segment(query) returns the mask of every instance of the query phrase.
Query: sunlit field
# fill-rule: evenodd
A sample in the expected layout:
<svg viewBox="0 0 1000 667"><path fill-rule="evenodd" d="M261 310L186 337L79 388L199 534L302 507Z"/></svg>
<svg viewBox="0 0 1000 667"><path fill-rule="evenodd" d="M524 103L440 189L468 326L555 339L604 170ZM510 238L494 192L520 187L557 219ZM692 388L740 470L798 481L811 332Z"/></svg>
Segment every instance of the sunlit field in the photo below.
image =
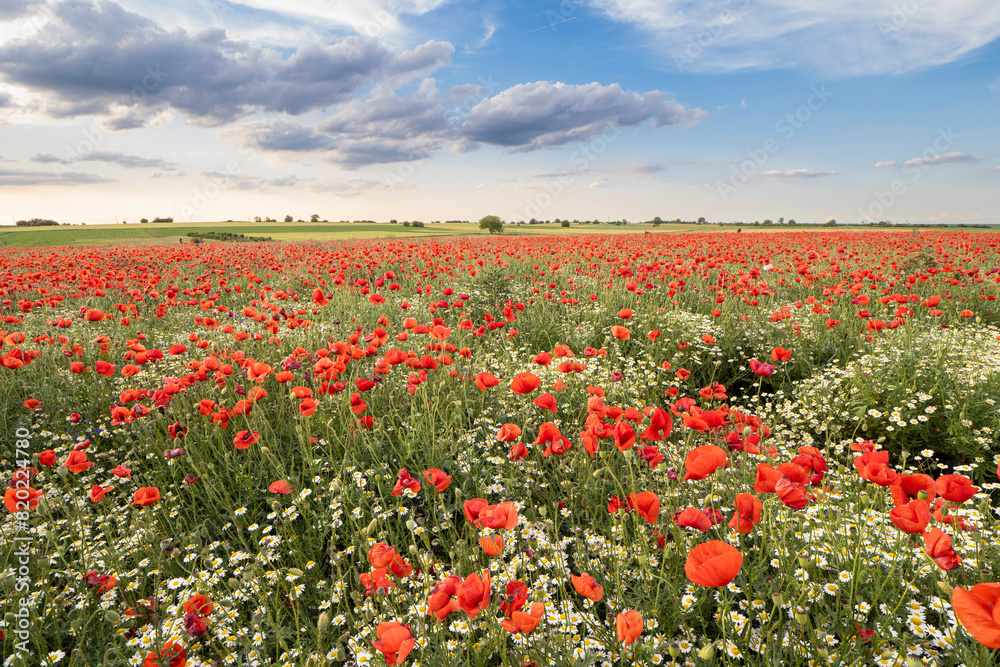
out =
<svg viewBox="0 0 1000 667"><path fill-rule="evenodd" d="M0 465L7 484L0 538L3 665L469 665L997 665L1000 645L998 483L1000 456L1000 233L855 231L612 234L532 235L420 237L431 226L380 240L146 244L0 249Z"/></svg>

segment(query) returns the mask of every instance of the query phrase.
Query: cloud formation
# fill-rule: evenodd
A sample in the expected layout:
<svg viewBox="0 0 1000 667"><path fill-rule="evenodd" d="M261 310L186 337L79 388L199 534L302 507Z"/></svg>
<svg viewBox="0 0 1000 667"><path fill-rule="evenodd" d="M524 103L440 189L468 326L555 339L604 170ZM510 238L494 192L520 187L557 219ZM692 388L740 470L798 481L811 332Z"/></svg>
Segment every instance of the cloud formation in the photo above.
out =
<svg viewBox="0 0 1000 667"><path fill-rule="evenodd" d="M67 185L88 184L108 182L109 179L89 173L61 171L48 172L28 170L14 170L0 169L0 187L5 186Z"/></svg>
<svg viewBox="0 0 1000 667"><path fill-rule="evenodd" d="M471 141L503 146L518 151L528 151L559 146L576 141L586 142L615 129L638 126L648 121L652 128L695 124L707 115L703 110L686 107L659 91L636 93L623 90L618 84L602 85L596 82L584 85L574 85L541 81L517 85L476 104L469 113L461 133Z"/></svg>
<svg viewBox="0 0 1000 667"><path fill-rule="evenodd" d="M954 163L971 163L976 162L980 159L969 154L970 153L953 151L932 156L919 157L903 162L901 166L904 168L911 167L924 167Z"/></svg>
<svg viewBox="0 0 1000 667"><path fill-rule="evenodd" d="M939 3L833 2L826 0L707 0L585 0L587 4L612 20L633 25L650 36L650 47L665 53L681 71L721 72L741 70L787 68L804 69L832 76L895 74L955 61L1000 36L1000 5L993 0L951 0Z"/></svg>
<svg viewBox="0 0 1000 667"><path fill-rule="evenodd" d="M51 154L36 154L29 159L34 162L46 164L56 163L65 165L73 162L84 161L111 163L128 168L152 168L170 170L175 169L174 165L158 157L145 157L118 152L104 151L91 151L70 159L63 159Z"/></svg>
<svg viewBox="0 0 1000 667"><path fill-rule="evenodd" d="M66 116L112 114L121 118L118 128L139 125L144 111L170 105L200 124L218 125L257 111L300 114L348 102L361 90L377 82L402 82L449 64L453 48L449 43L429 41L408 51L391 52L377 41L350 36L330 45L303 45L287 57L274 50L228 39L224 30L206 30L195 34L179 29L168 32L152 21L107 0L68 0L53 7L49 22L34 35L0 45L0 75L7 82L45 93L52 102L47 109L51 115Z"/></svg>
<svg viewBox="0 0 1000 667"><path fill-rule="evenodd" d="M789 179L808 179L828 177L837 175L838 171L817 171L805 169L796 169L794 170L772 170L760 172L754 175L754 177L770 180Z"/></svg>

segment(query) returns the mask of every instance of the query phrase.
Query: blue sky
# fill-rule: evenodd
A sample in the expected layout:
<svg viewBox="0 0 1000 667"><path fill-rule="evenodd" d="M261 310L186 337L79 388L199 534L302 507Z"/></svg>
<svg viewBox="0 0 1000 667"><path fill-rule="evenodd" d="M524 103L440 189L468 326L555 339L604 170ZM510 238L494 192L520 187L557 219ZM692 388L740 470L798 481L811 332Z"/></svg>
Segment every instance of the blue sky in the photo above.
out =
<svg viewBox="0 0 1000 667"><path fill-rule="evenodd" d="M573 0L530 2L422 0L181 0L168 4L146 0L1 0L0 5L0 223L34 216L89 223L170 215L179 221L239 220L255 216L340 219L476 219L492 212L506 219L663 219L843 221L1000 223L1000 124L1000 6L993 0L798 0Z"/></svg>

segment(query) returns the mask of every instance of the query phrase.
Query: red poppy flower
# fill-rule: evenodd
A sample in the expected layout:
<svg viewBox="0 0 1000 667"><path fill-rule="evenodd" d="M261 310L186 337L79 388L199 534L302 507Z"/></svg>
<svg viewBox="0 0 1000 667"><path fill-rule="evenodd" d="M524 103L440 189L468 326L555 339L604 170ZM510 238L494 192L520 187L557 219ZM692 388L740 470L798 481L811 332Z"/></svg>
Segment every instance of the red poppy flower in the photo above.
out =
<svg viewBox="0 0 1000 667"><path fill-rule="evenodd" d="M502 554L505 544L503 538L498 534L492 534L490 535L479 538L478 542L481 548L486 555L492 557L496 557Z"/></svg>
<svg viewBox="0 0 1000 667"><path fill-rule="evenodd" d="M450 613L459 609L458 602L454 597L457 591L458 587L463 581L461 577L455 575L451 575L436 583L427 600L428 614L436 617L439 622L443 621Z"/></svg>
<svg viewBox="0 0 1000 667"><path fill-rule="evenodd" d="M516 394L527 394L532 392L540 386L541 380L535 374L528 372L523 372L516 375L510 385L512 392Z"/></svg>
<svg viewBox="0 0 1000 667"><path fill-rule="evenodd" d="M70 452L68 457L61 467L65 467L71 472L75 474L88 469L95 464L92 462L88 462L86 452L74 450Z"/></svg>
<svg viewBox="0 0 1000 667"><path fill-rule="evenodd" d="M553 454L564 454L571 448L572 444L570 440L561 434L557 426L551 422L545 422L539 426L539 432L533 444L545 444L546 446L542 456L549 456Z"/></svg>
<svg viewBox="0 0 1000 667"><path fill-rule="evenodd" d="M889 516L890 520L901 530L907 533L914 534L922 534L925 530L931 518L931 513L927 501L919 499L915 499L905 505L898 506L891 510Z"/></svg>
<svg viewBox="0 0 1000 667"><path fill-rule="evenodd" d="M650 424L644 432L641 437L647 440L659 440L666 439L670 435L672 428L672 420L669 413L665 410L661 408L654 408L650 416Z"/></svg>
<svg viewBox="0 0 1000 667"><path fill-rule="evenodd" d="M489 372L480 372L475 375L475 384L480 390L485 392L487 388L488 388L498 385L501 381Z"/></svg>
<svg viewBox="0 0 1000 667"><path fill-rule="evenodd" d="M470 618L475 618L479 612L486 609L490 605L491 587L490 572L487 568L481 576L474 573L467 576L455 592L459 608L467 613Z"/></svg>
<svg viewBox="0 0 1000 667"><path fill-rule="evenodd" d="M515 527L519 520L518 513L512 502L503 502L496 505L488 505L479 509L477 516L473 522L477 527L483 528L484 527L494 529L511 529Z"/></svg>
<svg viewBox="0 0 1000 667"><path fill-rule="evenodd" d="M5 491L4 502L6 508L10 513L18 512L36 508L38 504L38 498L44 495L43 492L30 487L9 488Z"/></svg>
<svg viewBox="0 0 1000 667"><path fill-rule="evenodd" d="M966 476L957 474L941 475L936 481L936 488L939 495L946 500L958 503L962 503L971 498L981 490L977 487L973 486L971 480Z"/></svg>
<svg viewBox="0 0 1000 667"><path fill-rule="evenodd" d="M760 362L756 359L750 359L749 362L750 367L753 373L759 376L768 377L774 374L775 367L769 364Z"/></svg>
<svg viewBox="0 0 1000 667"><path fill-rule="evenodd" d="M786 349L782 347L776 347L772 349L771 358L773 362L782 361L789 361L793 350L791 349Z"/></svg>
<svg viewBox="0 0 1000 667"><path fill-rule="evenodd" d="M95 570L90 570L84 576L88 588L94 589L95 593L99 596L115 587L117 583L117 578L113 576L100 574Z"/></svg>
<svg viewBox="0 0 1000 667"><path fill-rule="evenodd" d="M505 618L500 621L501 626L510 633L515 635L520 634L529 634L535 629L543 617L545 609L545 605L539 601L532 604L529 612L517 611L513 611L509 618Z"/></svg>
<svg viewBox="0 0 1000 667"><path fill-rule="evenodd" d="M626 327L615 325L611 327L611 333L614 338L621 340L630 340L631 331Z"/></svg>
<svg viewBox="0 0 1000 667"><path fill-rule="evenodd" d="M186 612L193 612L203 616L210 614L213 610L212 600L204 594L195 594L183 603L183 607Z"/></svg>
<svg viewBox="0 0 1000 667"><path fill-rule="evenodd" d="M715 445L705 445L692 449L688 454L685 461L685 480L700 480L706 478L721 467L728 467L729 463L725 451Z"/></svg>
<svg viewBox="0 0 1000 667"><path fill-rule="evenodd" d="M527 585L517 579L508 583L505 590L505 595L501 598L500 608L506 617L510 618L512 614L522 608L527 599L528 590Z"/></svg>
<svg viewBox="0 0 1000 667"><path fill-rule="evenodd" d="M952 606L963 627L982 645L991 649L1000 649L1000 608L996 605L1000 597L1000 583L981 583L974 586L969 590L956 586L952 592Z"/></svg>
<svg viewBox="0 0 1000 667"><path fill-rule="evenodd" d="M483 509L489 506L489 502L484 499L480 498L474 498L464 502L463 507L463 513L468 523L474 523Z"/></svg>
<svg viewBox="0 0 1000 667"><path fill-rule="evenodd" d="M618 311L618 316L622 319L630 319L634 314L632 310L627 308L625 308Z"/></svg>
<svg viewBox="0 0 1000 667"><path fill-rule="evenodd" d="M675 525L679 527L690 527L703 532L708 530L712 527L712 522L704 512L693 507L689 507L682 511L675 512L672 518Z"/></svg>
<svg viewBox="0 0 1000 667"><path fill-rule="evenodd" d="M517 425L510 423L506 423L501 426L496 435L496 440L500 442L511 442L517 440L520 436L522 431Z"/></svg>
<svg viewBox="0 0 1000 667"><path fill-rule="evenodd" d="M642 633L643 627L643 618L640 612L632 609L617 615L616 620L617 639L626 647L637 640Z"/></svg>
<svg viewBox="0 0 1000 667"><path fill-rule="evenodd" d="M159 501L161 498L159 491L157 487L141 487L135 491L134 498L132 505L147 506Z"/></svg>
<svg viewBox="0 0 1000 667"><path fill-rule="evenodd" d="M283 480L276 480L269 485L269 490L271 493L284 494L291 494L293 490L288 483Z"/></svg>
<svg viewBox="0 0 1000 667"><path fill-rule="evenodd" d="M707 587L723 587L733 580L740 570L743 562L743 555L739 550L725 542L714 540L696 545L688 555L685 567L685 573L688 579L694 584Z"/></svg>
<svg viewBox="0 0 1000 667"><path fill-rule="evenodd" d="M554 414L558 411L557 404L554 396L547 392L542 394L533 400L533 403L537 406L543 409L548 410Z"/></svg>
<svg viewBox="0 0 1000 667"><path fill-rule="evenodd" d="M393 496L403 495L404 489L410 489L414 495L420 492L421 486L419 480L410 476L406 468L402 468L398 473L397 480L392 492Z"/></svg>
<svg viewBox="0 0 1000 667"><path fill-rule="evenodd" d="M243 430L236 433L233 439L233 443L236 448L240 450L244 450L248 448L253 444L259 441L261 435L256 431L251 432L249 431Z"/></svg>
<svg viewBox="0 0 1000 667"><path fill-rule="evenodd" d="M126 467L122 464L120 464L114 468L109 471L117 477L122 478L130 478L131 476L132 470Z"/></svg>
<svg viewBox="0 0 1000 667"><path fill-rule="evenodd" d="M110 486L108 487L103 487L99 485L95 485L91 487L89 495L90 501L95 503L100 501L106 493L114 488Z"/></svg>
<svg viewBox="0 0 1000 667"><path fill-rule="evenodd" d="M761 501L751 494L741 493L736 496L735 503L736 511L728 525L731 528L742 534L746 534L751 532L755 524L759 523L761 519L762 505Z"/></svg>
<svg viewBox="0 0 1000 667"><path fill-rule="evenodd" d="M415 640L408 625L397 622L384 622L378 624L376 630L377 640L372 642L373 647L383 655L388 666L401 665L415 646Z"/></svg>
<svg viewBox="0 0 1000 667"><path fill-rule="evenodd" d="M38 461L40 465L49 467L53 467L56 462L56 458L55 451L51 449L43 451L39 453Z"/></svg>
<svg viewBox="0 0 1000 667"><path fill-rule="evenodd" d="M652 492L643 492L639 493L630 493L628 500L628 506L639 514L649 523L655 523L658 517L660 506L660 502L658 496Z"/></svg>
<svg viewBox="0 0 1000 667"><path fill-rule="evenodd" d="M183 647L175 642L167 641L159 652L154 651L150 653L145 657L142 667L184 667L186 664L186 653Z"/></svg>
<svg viewBox="0 0 1000 667"><path fill-rule="evenodd" d="M428 470L424 471L424 478L428 484L434 486L439 493L445 491L452 481L452 477L446 474L441 469L433 468Z"/></svg>
<svg viewBox="0 0 1000 667"><path fill-rule="evenodd" d="M951 536L937 528L933 528L922 535L925 545L925 552L944 570L950 570L955 568L962 562L962 558L958 556L952 547Z"/></svg>
<svg viewBox="0 0 1000 667"><path fill-rule="evenodd" d="M570 577L575 590L580 595L587 598L596 603L602 599L603 595L603 587L597 583L595 579L586 572L578 576L571 574Z"/></svg>
<svg viewBox="0 0 1000 667"><path fill-rule="evenodd" d="M913 474L900 474L889 487L895 507L904 505L917 498L920 492L924 492L926 501L932 502L937 494L935 479L925 474L915 473Z"/></svg>
<svg viewBox="0 0 1000 667"><path fill-rule="evenodd" d="M41 407L42 403L36 399L28 399L23 402L24 407L28 409L33 411L37 410Z"/></svg>
<svg viewBox="0 0 1000 667"><path fill-rule="evenodd" d="M95 371L99 374L109 377L113 375L115 371L115 366L109 362L102 360L100 360L95 363Z"/></svg>

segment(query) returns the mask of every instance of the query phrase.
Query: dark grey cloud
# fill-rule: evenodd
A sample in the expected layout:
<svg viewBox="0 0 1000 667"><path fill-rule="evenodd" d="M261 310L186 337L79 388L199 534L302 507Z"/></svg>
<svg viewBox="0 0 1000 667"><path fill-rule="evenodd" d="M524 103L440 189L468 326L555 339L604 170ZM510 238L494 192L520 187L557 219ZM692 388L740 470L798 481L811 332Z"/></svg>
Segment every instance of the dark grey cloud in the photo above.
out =
<svg viewBox="0 0 1000 667"><path fill-rule="evenodd" d="M145 157L118 152L102 151L91 151L70 159L63 159L51 154L36 154L29 159L33 162L48 164L56 163L66 165L75 162L83 161L112 163L128 168L153 168L170 170L175 168L173 164L158 157Z"/></svg>
<svg viewBox="0 0 1000 667"><path fill-rule="evenodd" d="M267 151L278 151L299 152L316 151L332 148L331 138L316 133L312 128L298 123L276 120L255 123L248 125L242 130L244 143L251 147Z"/></svg>
<svg viewBox="0 0 1000 667"><path fill-rule="evenodd" d="M330 46L304 45L286 58L274 50L228 39L222 29L191 33L180 29L169 32L148 18L126 10L110 0L68 0L52 8L49 23L29 39L15 40L0 46L0 78L50 95L50 113L61 116L114 114L113 127L125 128L137 126L142 116L137 110L155 110L167 106L180 110L201 124L218 125L255 111L299 114L347 102L360 90L379 81L401 82L448 64L453 47L449 43L431 41L406 52L390 52L377 41L350 37Z"/></svg>
<svg viewBox="0 0 1000 667"><path fill-rule="evenodd" d="M90 184L95 183L108 182L110 179L88 173L63 171L45 172L26 170L12 170L0 169L0 187L11 186L56 185Z"/></svg>
<svg viewBox="0 0 1000 667"><path fill-rule="evenodd" d="M470 111L462 129L464 136L473 141L507 147L517 151L527 151L558 146L577 141L588 141L616 128L633 127L649 122L653 128L696 123L706 116L705 111L682 105L659 91L636 93L623 90L618 84L602 85L596 82L584 85L544 82L536 82L517 85L478 103Z"/></svg>

